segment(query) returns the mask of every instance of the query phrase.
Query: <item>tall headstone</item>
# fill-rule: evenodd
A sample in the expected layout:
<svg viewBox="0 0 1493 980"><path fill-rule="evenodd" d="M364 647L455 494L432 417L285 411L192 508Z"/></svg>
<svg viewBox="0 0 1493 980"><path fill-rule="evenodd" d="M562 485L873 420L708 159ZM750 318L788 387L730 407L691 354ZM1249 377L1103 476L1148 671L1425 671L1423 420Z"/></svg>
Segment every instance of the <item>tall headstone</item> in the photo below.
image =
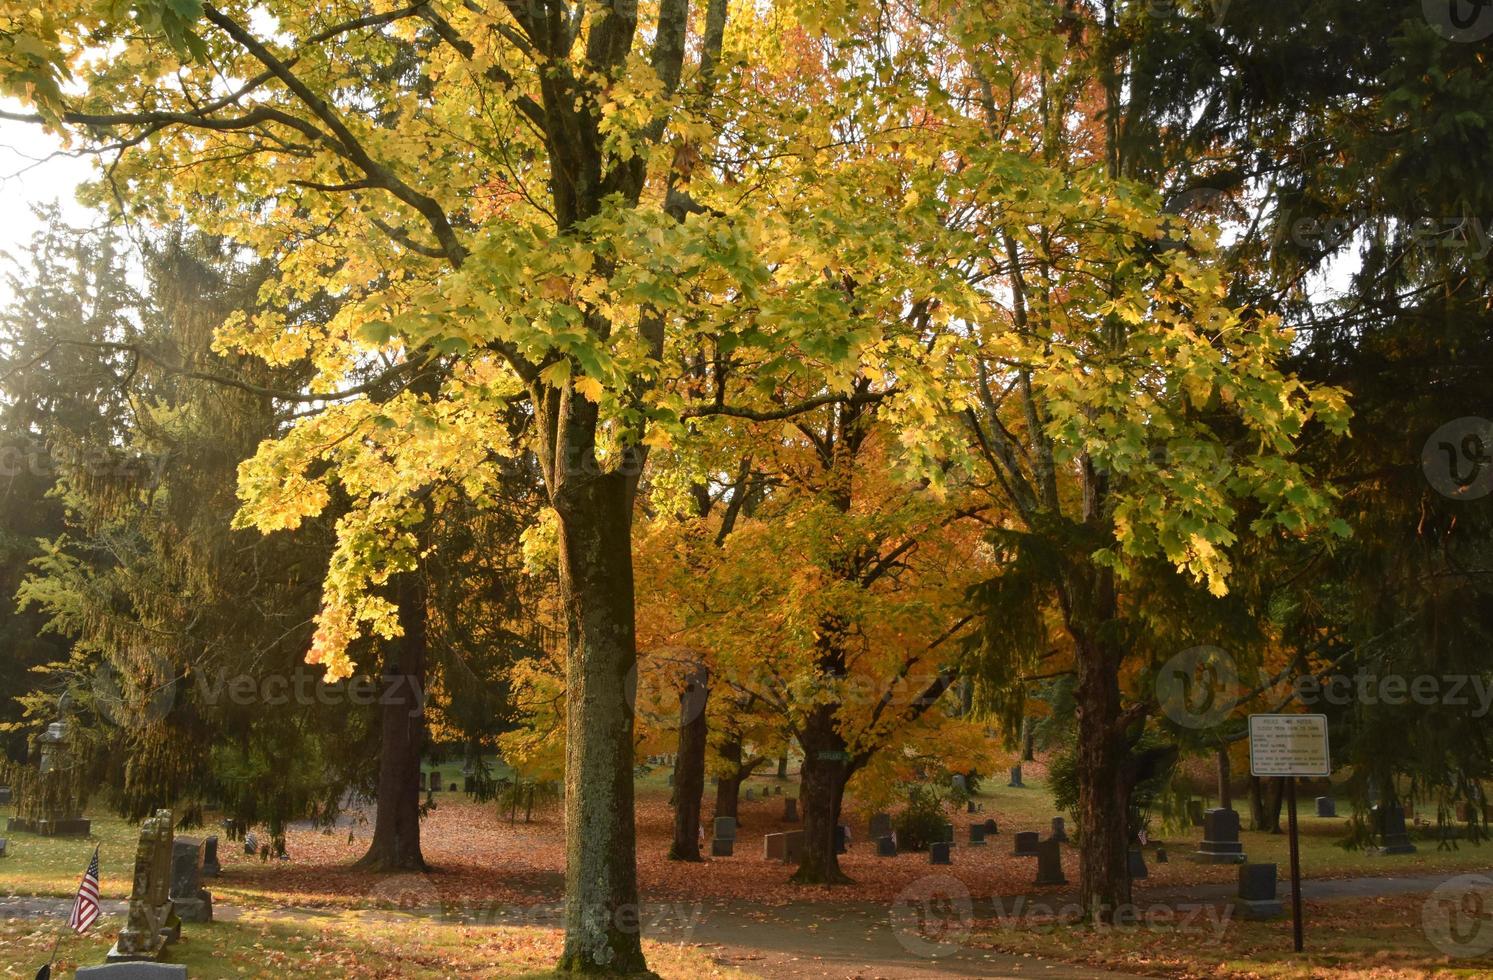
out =
<svg viewBox="0 0 1493 980"><path fill-rule="evenodd" d="M1334 797L1325 796L1323 797L1317 797L1315 801L1316 807L1316 815L1320 818L1332 818L1337 816Z"/></svg>
<svg viewBox="0 0 1493 980"><path fill-rule="evenodd" d="M1276 896L1278 871L1276 863L1247 863L1239 866L1237 895L1234 902L1235 910L1248 919L1268 919L1282 915L1283 906Z"/></svg>
<svg viewBox="0 0 1493 980"><path fill-rule="evenodd" d="M63 718L51 723L36 742L37 765L17 768L14 801L17 812L7 823L7 830L63 837L89 836L92 823L81 815L87 790L70 748L69 723Z"/></svg>
<svg viewBox="0 0 1493 980"><path fill-rule="evenodd" d="M201 882L204 859L204 850L202 842L193 838L182 837L174 840L172 853L170 899L177 916L184 922L209 922L213 919L211 894L203 888Z"/></svg>
<svg viewBox="0 0 1493 980"><path fill-rule="evenodd" d="M428 785L431 792L439 792L442 788L442 778L439 771L432 771L429 775L429 781Z"/></svg>
<svg viewBox="0 0 1493 980"><path fill-rule="evenodd" d="M1067 843L1069 839L1066 833L1065 822L1065 818L1060 816L1052 818L1050 839L1063 843Z"/></svg>
<svg viewBox="0 0 1493 980"><path fill-rule="evenodd" d="M1148 878L1148 870L1144 860L1142 850L1138 847L1133 847L1128 850L1127 862L1128 866L1128 873L1131 880L1139 880Z"/></svg>
<svg viewBox="0 0 1493 980"><path fill-rule="evenodd" d="M876 853L878 857L894 857L898 855L895 839L892 835L888 834L875 838L877 849Z"/></svg>
<svg viewBox="0 0 1493 980"><path fill-rule="evenodd" d="M208 877L218 877L221 873L221 865L218 858L218 848L219 838L215 836L208 836L204 841L202 874Z"/></svg>
<svg viewBox="0 0 1493 980"><path fill-rule="evenodd" d="M986 842L983 823L974 823L969 826L969 846L985 846Z"/></svg>
<svg viewBox="0 0 1493 980"><path fill-rule="evenodd" d="M791 823L796 823L799 819L797 808L797 799L792 797L784 797L784 808L783 821Z"/></svg>
<svg viewBox="0 0 1493 980"><path fill-rule="evenodd" d="M1035 885L1041 886L1056 885L1067 885L1067 880L1063 871L1061 857L1061 845L1055 841L1050 840L1040 842L1036 847L1037 867Z"/></svg>
<svg viewBox="0 0 1493 980"><path fill-rule="evenodd" d="M1015 833L1013 856L1030 857L1038 856L1038 850L1040 835L1036 832L1023 831Z"/></svg>
<svg viewBox="0 0 1493 980"><path fill-rule="evenodd" d="M173 848L173 824L170 810L158 810L156 814L143 822L137 846L132 889L125 926L106 957L109 962L116 962L159 959L164 946L179 929L179 922L173 912L169 894Z"/></svg>
<svg viewBox="0 0 1493 980"><path fill-rule="evenodd" d="M1375 832L1380 841L1377 853L1384 855L1407 854L1416 852L1416 847L1410 842L1405 821L1405 813L1401 807L1393 803L1381 803L1374 806L1371 811Z"/></svg>
<svg viewBox="0 0 1493 980"><path fill-rule="evenodd" d="M1203 863L1245 863L1246 857L1239 836L1240 822L1238 813L1231 809L1216 808L1207 811L1204 817L1204 839L1191 857L1193 861Z"/></svg>
<svg viewBox="0 0 1493 980"><path fill-rule="evenodd" d="M1010 778L1008 783L1008 787L1015 788L1025 788L1022 779L1022 766L1018 764L1010 768Z"/></svg>
<svg viewBox="0 0 1493 980"><path fill-rule="evenodd" d="M950 855L951 853L950 843L939 841L930 844L930 864L935 865L948 865L952 864Z"/></svg>

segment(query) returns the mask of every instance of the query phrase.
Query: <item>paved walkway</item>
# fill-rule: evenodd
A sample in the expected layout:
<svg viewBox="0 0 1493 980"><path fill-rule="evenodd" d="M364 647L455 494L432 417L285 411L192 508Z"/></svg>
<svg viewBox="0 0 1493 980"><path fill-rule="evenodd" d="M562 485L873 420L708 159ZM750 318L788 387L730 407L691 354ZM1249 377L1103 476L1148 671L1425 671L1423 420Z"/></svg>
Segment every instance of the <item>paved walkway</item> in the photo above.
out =
<svg viewBox="0 0 1493 980"><path fill-rule="evenodd" d="M722 963L760 976L794 978L885 978L891 980L944 977L1047 978L1058 980L1122 980L1128 975L969 947L963 943L970 926L969 912L924 920L919 901L895 907L846 902L802 902L771 908L744 902L660 903L644 907L640 923L646 934L659 941L688 943L702 948ZM1428 892L1456 874L1304 880L1303 897L1320 900ZM559 926L560 910L555 904L530 907L476 907L466 910L364 911L369 919L422 915L478 925L526 924ZM1234 892L1229 884L1152 891L1141 884L1136 891L1137 904L1205 904L1227 900ZM62 898L0 897L0 918L65 916L72 902ZM267 913L275 917L311 922L326 912L286 907ZM973 918L988 921L995 913L995 903L985 899L972 903ZM105 915L124 915L126 902L108 899L101 904ZM1058 908L1076 896L1044 893L1040 902ZM229 922L239 918L240 909L219 905L218 918ZM1001 907L1010 911L1015 899L1005 898ZM1284 900L1288 890L1283 881L1280 893Z"/></svg>

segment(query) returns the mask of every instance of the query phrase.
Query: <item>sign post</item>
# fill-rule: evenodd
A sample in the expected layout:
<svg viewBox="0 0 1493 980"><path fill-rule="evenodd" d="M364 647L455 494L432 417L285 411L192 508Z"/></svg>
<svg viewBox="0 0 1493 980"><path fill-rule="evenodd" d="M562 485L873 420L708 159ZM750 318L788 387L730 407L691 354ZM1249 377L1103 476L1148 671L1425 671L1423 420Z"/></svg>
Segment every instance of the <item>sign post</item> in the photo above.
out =
<svg viewBox="0 0 1493 980"><path fill-rule="evenodd" d="M1296 777L1328 777L1331 772L1327 718L1320 714L1256 714L1248 716L1251 771L1253 776L1285 778L1287 791L1294 950L1301 953L1304 949L1300 880L1299 842L1297 816Z"/></svg>

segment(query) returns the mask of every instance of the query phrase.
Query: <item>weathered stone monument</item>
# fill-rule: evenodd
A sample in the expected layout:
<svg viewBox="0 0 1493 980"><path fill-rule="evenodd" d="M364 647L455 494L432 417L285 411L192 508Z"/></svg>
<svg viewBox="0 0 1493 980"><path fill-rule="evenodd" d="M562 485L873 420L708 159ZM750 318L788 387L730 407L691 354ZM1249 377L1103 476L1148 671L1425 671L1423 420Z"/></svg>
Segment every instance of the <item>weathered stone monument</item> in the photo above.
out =
<svg viewBox="0 0 1493 980"><path fill-rule="evenodd" d="M987 838L998 835L998 827L995 819L992 817L984 820L984 827L985 835Z"/></svg>
<svg viewBox="0 0 1493 980"><path fill-rule="evenodd" d="M976 823L969 825L969 846L985 846L986 842L983 823Z"/></svg>
<svg viewBox="0 0 1493 980"><path fill-rule="evenodd" d="M1394 803L1381 803L1374 806L1371 811L1375 833L1380 842L1376 852L1382 855L1407 854L1416 852L1416 847L1409 840L1403 808Z"/></svg>
<svg viewBox="0 0 1493 980"><path fill-rule="evenodd" d="M1234 902L1235 910L1248 919L1268 919L1282 915L1283 906L1276 896L1278 871L1275 863L1246 863L1239 866L1237 896Z"/></svg>
<svg viewBox="0 0 1493 980"><path fill-rule="evenodd" d="M735 841L737 834L736 819L728 816L723 816L714 818L714 835L712 841L712 857L725 857L733 855Z"/></svg>
<svg viewBox="0 0 1493 980"><path fill-rule="evenodd" d="M1036 832L1023 831L1015 833L1013 856L1028 857L1038 856L1038 850L1040 835Z"/></svg>
<svg viewBox="0 0 1493 980"><path fill-rule="evenodd" d="M75 763L70 750L69 727L65 717L51 723L43 734L36 739L37 766L19 766L14 769L16 815L8 820L7 830L34 833L46 836L88 836L92 824L81 815L87 792L82 768Z"/></svg>
<svg viewBox="0 0 1493 980"><path fill-rule="evenodd" d="M153 962L121 962L92 966L79 967L74 976L83 980L187 980L189 974L185 965Z"/></svg>
<svg viewBox="0 0 1493 980"><path fill-rule="evenodd" d="M1332 818L1337 816L1334 797L1317 797L1315 801L1317 818Z"/></svg>
<svg viewBox="0 0 1493 980"><path fill-rule="evenodd" d="M221 865L218 858L218 846L219 838L215 835L206 837L204 842L202 874L206 877L218 877L221 873Z"/></svg>
<svg viewBox="0 0 1493 980"><path fill-rule="evenodd" d="M13 794L12 789L8 786L0 786L0 806L8 806L12 804L13 800Z"/></svg>
<svg viewBox="0 0 1493 980"><path fill-rule="evenodd" d="M935 865L951 865L951 850L949 842L934 842L930 844L930 864Z"/></svg>
<svg viewBox="0 0 1493 980"><path fill-rule="evenodd" d="M1008 784L1008 788L1025 788L1022 779L1022 766L1019 764L1010 768L1010 776Z"/></svg>
<svg viewBox="0 0 1493 980"><path fill-rule="evenodd" d="M1067 843L1069 839L1066 833L1065 822L1065 818L1060 816L1052 818L1050 839L1062 843Z"/></svg>
<svg viewBox="0 0 1493 980"><path fill-rule="evenodd" d="M876 853L878 857L896 857L898 852L895 839L892 835L886 834L875 838L876 842Z"/></svg>
<svg viewBox="0 0 1493 980"><path fill-rule="evenodd" d="M1036 846L1037 870L1034 884L1038 886L1059 885L1067 885L1067 880L1063 871L1061 857L1061 845L1055 841L1050 840L1041 842Z"/></svg>
<svg viewBox="0 0 1493 980"><path fill-rule="evenodd" d="M173 823L171 810L160 810L143 822L137 847L131 896L125 925L106 958L110 963L158 959L164 946L179 936L180 922L174 912L169 893L173 858Z"/></svg>
<svg viewBox="0 0 1493 980"><path fill-rule="evenodd" d="M203 888L201 882L204 860L204 850L202 842L194 838L181 837L174 840L172 847L171 882L169 897L177 916L184 922L210 922L213 918L211 894Z"/></svg>
<svg viewBox="0 0 1493 980"><path fill-rule="evenodd" d="M796 863L801 859L804 836L804 831L783 832L764 835L764 860L776 861L786 864Z"/></svg>
<svg viewBox="0 0 1493 980"><path fill-rule="evenodd" d="M1204 839L1191 857L1193 861L1201 863L1243 863L1247 860L1239 837L1240 821L1238 813L1231 809L1214 808L1204 814Z"/></svg>
<svg viewBox="0 0 1493 980"><path fill-rule="evenodd" d="M1139 880L1148 878L1148 870L1145 863L1142 850L1138 847L1133 847L1128 850L1127 862L1128 866L1128 873L1131 880Z"/></svg>

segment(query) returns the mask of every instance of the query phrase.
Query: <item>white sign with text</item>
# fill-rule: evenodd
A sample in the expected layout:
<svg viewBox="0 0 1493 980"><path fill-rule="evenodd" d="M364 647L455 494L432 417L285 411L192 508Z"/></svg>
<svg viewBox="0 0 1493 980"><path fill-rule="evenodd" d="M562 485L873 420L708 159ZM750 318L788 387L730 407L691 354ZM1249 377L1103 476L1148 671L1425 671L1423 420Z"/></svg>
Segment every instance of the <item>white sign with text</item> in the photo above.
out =
<svg viewBox="0 0 1493 980"><path fill-rule="evenodd" d="M1251 775L1258 776L1299 777L1325 777L1331 775L1327 717L1321 714L1253 714L1248 717Z"/></svg>

